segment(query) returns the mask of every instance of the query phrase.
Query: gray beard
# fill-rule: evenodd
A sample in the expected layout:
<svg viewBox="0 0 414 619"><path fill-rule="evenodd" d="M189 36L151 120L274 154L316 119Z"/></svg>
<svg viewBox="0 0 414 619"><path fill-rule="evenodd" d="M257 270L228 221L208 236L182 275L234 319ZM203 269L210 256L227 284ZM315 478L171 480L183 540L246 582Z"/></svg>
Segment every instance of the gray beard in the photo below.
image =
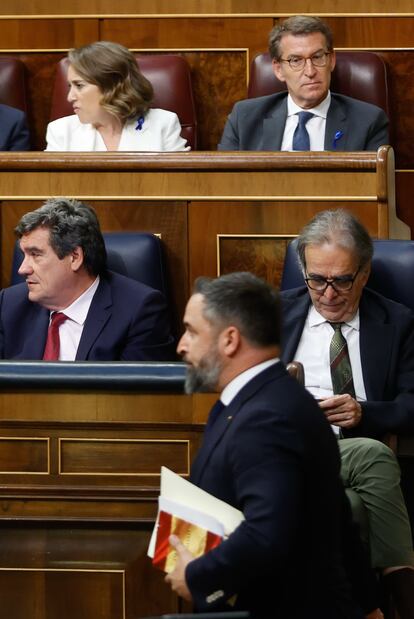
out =
<svg viewBox="0 0 414 619"><path fill-rule="evenodd" d="M217 358L214 358L212 364L210 359L207 363L201 364L197 367L191 366L192 365L187 366L185 382L185 393L190 394L198 392L212 392L216 391L221 370L221 364Z"/></svg>

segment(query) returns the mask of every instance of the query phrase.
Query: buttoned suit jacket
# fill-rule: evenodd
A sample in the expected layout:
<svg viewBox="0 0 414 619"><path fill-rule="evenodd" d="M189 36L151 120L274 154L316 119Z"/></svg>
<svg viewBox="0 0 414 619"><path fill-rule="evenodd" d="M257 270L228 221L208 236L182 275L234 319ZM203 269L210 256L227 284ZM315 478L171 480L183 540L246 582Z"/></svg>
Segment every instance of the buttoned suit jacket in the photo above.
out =
<svg viewBox="0 0 414 619"><path fill-rule="evenodd" d="M360 613L350 600L347 582L341 563L340 535L341 505L343 490L339 477L339 457L336 441L330 428L314 400L286 371L282 363L277 363L259 374L246 385L206 431L203 443L191 469L191 482L242 511L245 521L219 546L189 564L186 569L186 579L198 611L225 610L226 600L237 594L235 605L230 608L250 611L252 618L278 617L327 619L359 617Z"/></svg>
<svg viewBox="0 0 414 619"><path fill-rule="evenodd" d="M190 148L180 134L181 128L177 115L169 111L155 108L149 110L145 117L141 129L137 129L137 121L128 121L123 129L118 151L174 151L189 150ZM98 132L90 123L81 123L77 115L72 115L60 118L48 124L46 136L47 145L46 150L51 151L84 151L91 152L97 150Z"/></svg>
<svg viewBox="0 0 414 619"><path fill-rule="evenodd" d="M237 102L227 120L221 140L218 146L218 150L280 151L287 117L287 91L280 93ZM376 106L342 95L331 93L331 103L327 114L324 147L328 151L376 151L380 145L388 144L388 119L383 110Z"/></svg>
<svg viewBox="0 0 414 619"><path fill-rule="evenodd" d="M30 138L25 113L20 110L0 103L0 151L26 151L30 150Z"/></svg>
<svg viewBox="0 0 414 619"><path fill-rule="evenodd" d="M362 420L354 430L344 431L345 436L366 436L374 438L381 438L387 433L412 433L414 429L414 313L403 305L390 300L365 287L360 300L360 350L362 371L367 401L360 403L362 407ZM306 286L281 292L283 314L282 345L282 357L285 362L293 361L301 336L311 301Z"/></svg>
<svg viewBox="0 0 414 619"><path fill-rule="evenodd" d="M107 276L101 278L89 309L76 355L76 360L107 361L115 360L136 361L149 361L166 360L174 358L169 321L165 299L161 293L139 282L115 273L108 272ZM4 359L25 360L41 360L46 343L50 312L36 303L29 301L26 282L2 290L0 294L0 357Z"/></svg>

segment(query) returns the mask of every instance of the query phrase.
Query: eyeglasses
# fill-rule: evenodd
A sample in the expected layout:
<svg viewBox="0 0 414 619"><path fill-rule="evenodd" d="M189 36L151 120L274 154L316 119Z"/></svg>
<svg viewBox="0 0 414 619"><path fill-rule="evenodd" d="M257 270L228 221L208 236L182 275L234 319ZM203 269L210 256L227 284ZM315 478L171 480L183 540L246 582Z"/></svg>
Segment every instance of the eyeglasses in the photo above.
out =
<svg viewBox="0 0 414 619"><path fill-rule="evenodd" d="M311 56L307 57L298 57L294 56L290 58L286 59L281 58L278 62L283 62L288 63L290 67L293 71L297 71L302 70L305 66L307 60L310 60L312 65L315 67L322 67L326 66L328 57L332 52L319 51Z"/></svg>
<svg viewBox="0 0 414 619"><path fill-rule="evenodd" d="M331 278L327 278L317 275L313 275L309 277L305 277L306 285L311 289L320 292L325 292L329 285L337 292L340 293L347 292L351 290L354 282L359 272L361 267L360 266L353 276L348 276L348 275Z"/></svg>

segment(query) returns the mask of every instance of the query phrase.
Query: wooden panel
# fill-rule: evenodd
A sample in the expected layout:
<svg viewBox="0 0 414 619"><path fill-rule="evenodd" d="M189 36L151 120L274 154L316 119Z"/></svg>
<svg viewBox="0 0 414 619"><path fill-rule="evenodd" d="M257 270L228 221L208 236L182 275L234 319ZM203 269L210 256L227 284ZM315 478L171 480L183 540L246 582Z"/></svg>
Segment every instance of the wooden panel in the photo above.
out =
<svg viewBox="0 0 414 619"><path fill-rule="evenodd" d="M61 439L59 443L60 449L60 474L117 475L159 475L162 464L180 474L189 475L189 440L143 439L91 439Z"/></svg>
<svg viewBox="0 0 414 619"><path fill-rule="evenodd" d="M411 227L412 234L412 238L414 238L414 211L413 206L414 184L414 170L407 171L396 172L396 192L397 212L399 213L399 217Z"/></svg>
<svg viewBox="0 0 414 619"><path fill-rule="evenodd" d="M149 524L135 522L133 526L112 526L108 523L105 528L71 523L29 523L9 525L5 522L0 522L0 541L2 549L0 576L0 588L2 592L2 616L17 619L44 619L48 617L63 619L134 619L145 616L177 611L177 598L163 582L163 574L153 568L146 554L149 538Z"/></svg>
<svg viewBox="0 0 414 619"><path fill-rule="evenodd" d="M19 14L23 15L32 14L74 14L78 15L99 13L118 14L205 14L258 14L263 13L278 14L282 12L290 14L301 13L308 13L313 14L326 13L330 14L347 12L358 13L376 13L380 11L384 13L405 12L411 13L413 9L411 0L382 0L379 6L378 0L366 0L362 3L357 0L348 0L345 7L343 0L278 0L277 4L272 0L257 0L253 3L249 0L139 0L124 0L120 3L115 0L89 0L86 6L83 0L62 0L58 3L48 0L2 0L2 14Z"/></svg>
<svg viewBox="0 0 414 619"><path fill-rule="evenodd" d="M325 17L324 19L332 29L336 48L372 48L379 49L384 48L413 47L413 39L414 15L402 17L392 16L385 15L381 17L377 16L365 17L357 14L355 17L348 16L330 17Z"/></svg>
<svg viewBox="0 0 414 619"><path fill-rule="evenodd" d="M273 25L273 18L269 16L260 18L251 17L224 19L220 17L173 19L146 19L139 22L135 19L102 19L101 38L120 42L131 48L180 49L193 48L198 49L209 48L226 50L226 48L249 48L253 54L266 47L268 34ZM137 28L138 22L141 27Z"/></svg>
<svg viewBox="0 0 414 619"><path fill-rule="evenodd" d="M82 20L68 19L0 19L1 49L27 50L36 49L66 49L83 45L99 38L98 23L97 19Z"/></svg>
<svg viewBox="0 0 414 619"><path fill-rule="evenodd" d="M192 202L189 208L190 268L190 280L201 275L216 276L218 271L217 256L218 235L253 235L250 243L246 237L243 247L236 243L227 243L222 270L227 271L226 265L240 265L240 250L250 269L259 274L267 272L272 283L278 283L277 273L280 273L280 258L277 251L270 263L263 264L260 250L258 250L254 235L267 234L282 235L297 235L304 224L308 222L315 213L328 208L326 202L305 202L290 202L287 210L284 202L250 202L246 201L234 202ZM375 222L376 204L355 201L346 203L333 200L329 202L329 207L345 206L358 216L373 236L378 236Z"/></svg>
<svg viewBox="0 0 414 619"><path fill-rule="evenodd" d="M41 439L40 438L0 437L0 475L4 473L37 473L48 474L49 470L49 442L47 438Z"/></svg>

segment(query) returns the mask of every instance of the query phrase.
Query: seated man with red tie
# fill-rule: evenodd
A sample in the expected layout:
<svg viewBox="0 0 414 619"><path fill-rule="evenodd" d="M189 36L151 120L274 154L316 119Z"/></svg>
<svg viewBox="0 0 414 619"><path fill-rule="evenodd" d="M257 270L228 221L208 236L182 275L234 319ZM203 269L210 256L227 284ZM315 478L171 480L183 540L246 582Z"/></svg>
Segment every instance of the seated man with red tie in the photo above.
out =
<svg viewBox="0 0 414 619"><path fill-rule="evenodd" d="M166 302L161 293L139 282L107 270L105 245L96 214L91 207L76 200L56 198L49 200L40 208L23 216L15 230L24 257L18 272L27 281L2 290L0 294L0 359L28 360L154 361L174 358Z"/></svg>
<svg viewBox="0 0 414 619"><path fill-rule="evenodd" d="M387 433L412 433L414 429L414 314L410 309L386 298L365 287L369 276L373 247L369 233L349 211L339 209L320 212L306 225L298 239L297 250L306 285L281 293L283 310L282 357L286 363L294 359L304 364L305 386L319 401L319 405L338 436L338 444L341 456L341 475L351 501L357 498L349 489L357 493L367 511L369 541L372 565L382 571L391 591L401 619L414 619L414 559L409 521L399 484L400 473L397 461L391 450L378 440Z"/></svg>

